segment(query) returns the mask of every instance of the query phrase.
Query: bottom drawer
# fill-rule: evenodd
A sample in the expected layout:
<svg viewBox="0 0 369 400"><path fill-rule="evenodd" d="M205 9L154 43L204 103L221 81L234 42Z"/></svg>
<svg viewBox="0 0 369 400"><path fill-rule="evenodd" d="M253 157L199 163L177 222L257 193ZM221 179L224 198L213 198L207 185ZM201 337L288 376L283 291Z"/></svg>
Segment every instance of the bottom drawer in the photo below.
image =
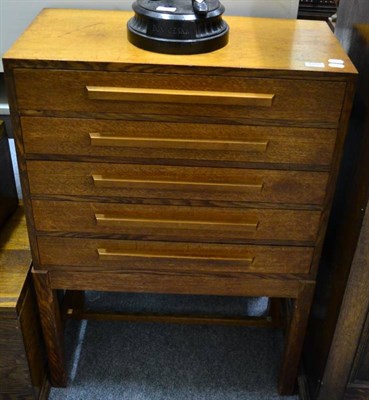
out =
<svg viewBox="0 0 369 400"><path fill-rule="evenodd" d="M39 236L38 240L41 268L56 269L63 267L69 267L73 270L95 270L111 271L144 270L164 271L173 270L213 272L211 271L273 273L294 273L305 274L309 273L313 249L308 247L241 245L198 243L154 242L120 240L67 238Z"/></svg>

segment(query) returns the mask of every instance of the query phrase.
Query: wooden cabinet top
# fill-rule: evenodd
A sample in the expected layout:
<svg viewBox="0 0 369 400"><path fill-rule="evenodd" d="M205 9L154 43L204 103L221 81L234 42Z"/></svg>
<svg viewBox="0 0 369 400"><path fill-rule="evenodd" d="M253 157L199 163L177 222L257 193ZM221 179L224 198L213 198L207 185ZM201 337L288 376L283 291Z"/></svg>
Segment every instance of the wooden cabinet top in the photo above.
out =
<svg viewBox="0 0 369 400"><path fill-rule="evenodd" d="M45 9L41 13L7 53L4 58L10 60L23 60L26 67L28 61L37 62L41 65L57 66L59 62L68 62L76 68L87 69L85 64L102 63L105 70L118 70L141 65L184 67L206 67L228 69L240 74L245 70L264 70L338 73L338 76L357 72L326 23L319 21L269 19L225 16L224 18L230 26L230 43L222 49L209 53L194 55L169 55L154 53L137 48L127 41L126 25L133 12L115 11L56 9ZM330 59L339 61L344 67L330 66Z"/></svg>

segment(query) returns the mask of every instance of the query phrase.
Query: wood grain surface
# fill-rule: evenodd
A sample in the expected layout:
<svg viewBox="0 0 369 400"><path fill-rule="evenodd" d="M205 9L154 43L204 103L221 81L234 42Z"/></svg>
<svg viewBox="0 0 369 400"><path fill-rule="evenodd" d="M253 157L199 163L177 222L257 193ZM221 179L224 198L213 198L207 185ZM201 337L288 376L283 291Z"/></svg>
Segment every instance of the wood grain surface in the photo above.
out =
<svg viewBox="0 0 369 400"><path fill-rule="evenodd" d="M0 312L4 315L9 312L15 317L19 313L22 302L22 293L31 262L31 256L29 248L29 242L23 209L20 206L15 213L7 222L0 232L0 294Z"/></svg>
<svg viewBox="0 0 369 400"><path fill-rule="evenodd" d="M306 247L260 246L242 245L244 246L198 243L188 243L131 241L127 240L66 238L39 236L38 241L41 261L40 268L45 269L74 270L100 272L136 270L189 271L204 271L211 275L214 272L227 272L286 273L308 273L312 255L312 248Z"/></svg>
<svg viewBox="0 0 369 400"><path fill-rule="evenodd" d="M105 70L124 67L131 68L136 65L159 72L163 65L176 66L191 65L188 74L195 67L229 68L241 75L246 69L280 71L286 73L300 71L311 74L318 73L332 74L335 79L356 71L348 57L332 34L329 27L323 22L296 20L287 20L235 17L228 16L226 20L230 27L230 40L227 46L211 53L184 56L157 54L139 49L127 41L126 23L133 13L117 11L77 10L60 10L46 9L39 15L28 29L5 55L6 59L32 60L33 65L42 59L45 65L53 65L53 61L73 62L80 68L85 68L89 64L96 67L103 65ZM327 61L331 58L344 60L345 68L339 69L330 67ZM311 66L305 62L323 62L325 67ZM91 43L95 44L92 52Z"/></svg>
<svg viewBox="0 0 369 400"><path fill-rule="evenodd" d="M32 268L32 274L37 296L37 300L40 318L43 331L43 335L46 347L51 384L56 386L63 387L67 385L67 378L65 369L64 348L64 335L61 322L59 305L56 293L56 291L51 290L48 280L49 279L47 273L43 271L36 271Z"/></svg>
<svg viewBox="0 0 369 400"><path fill-rule="evenodd" d="M153 198L171 198L201 200L218 200L322 205L324 198L328 173L315 172L213 168L183 167L174 167L147 165L93 163L28 161L28 173L31 195L68 195L92 197L105 197L109 196L122 197Z"/></svg>
<svg viewBox="0 0 369 400"><path fill-rule="evenodd" d="M330 167L337 132L333 129L311 128L295 128L275 126L264 126L186 123L184 130L181 123L91 119L71 118L52 118L22 117L21 122L26 153L38 155L37 157L66 155L72 158L85 155L118 161L127 158L132 160L143 159L155 163L165 160L200 160L204 162L217 161L222 165L224 161L235 162L292 165L308 168L314 166L323 170Z"/></svg>
<svg viewBox="0 0 369 400"><path fill-rule="evenodd" d="M53 270L48 272L51 288L68 287L73 290L94 290L98 280L100 290L117 292L156 293L189 294L208 295L245 296L257 297L262 296L289 298L297 297L301 284L295 275L263 275L261 280L259 274L245 274L244 279L240 279L240 274L224 273L214 274L175 272L171 273L165 272L131 272L119 273L107 271L103 273L91 271L87 274L82 271Z"/></svg>
<svg viewBox="0 0 369 400"><path fill-rule="evenodd" d="M43 201L36 200L32 202L37 232L55 236L96 237L118 239L169 240L199 242L226 242L245 243L252 241L263 243L269 242L277 244L296 242L313 245L321 216L319 211L239 208L207 207L194 207L162 205L130 205L107 203L99 203L60 201Z"/></svg>
<svg viewBox="0 0 369 400"><path fill-rule="evenodd" d="M0 232L0 383L0 399L47 399L50 385L47 380L46 371L46 360L40 324L34 290L29 272L31 263L31 257L24 213L20 206L7 222Z"/></svg>
<svg viewBox="0 0 369 400"><path fill-rule="evenodd" d="M42 70L38 69L14 69L15 80L19 110L41 110L121 113L158 115L165 121L165 115L210 116L214 119L225 117L237 117L280 121L319 122L330 123L333 128L337 125L341 112L341 105L345 87L344 82L337 82L310 80L265 79L215 76L164 74L121 73L115 72ZM227 92L270 93L275 96L271 107L228 105L221 101L214 104L199 104L195 101L191 104L183 104L176 101L168 101L161 103L153 102L143 99L139 102L112 100L96 100L89 98L86 87L93 85L150 89L171 88L175 91L189 89L196 91L204 91L221 90Z"/></svg>
<svg viewBox="0 0 369 400"><path fill-rule="evenodd" d="M1 325L0 330L0 374L1 380L0 397L5 398L25 399L29 400L34 399L34 395L30 377L29 367L22 338L22 334L19 328L19 322L15 319L1 319L0 322Z"/></svg>

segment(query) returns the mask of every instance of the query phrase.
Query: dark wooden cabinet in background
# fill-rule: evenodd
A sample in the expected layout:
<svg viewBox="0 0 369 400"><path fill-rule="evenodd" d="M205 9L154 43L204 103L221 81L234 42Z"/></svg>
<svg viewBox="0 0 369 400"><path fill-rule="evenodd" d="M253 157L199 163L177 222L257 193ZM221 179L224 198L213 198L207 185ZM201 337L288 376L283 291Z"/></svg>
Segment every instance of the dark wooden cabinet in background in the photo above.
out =
<svg viewBox="0 0 369 400"><path fill-rule="evenodd" d="M305 366L310 385L310 398L320 400L369 399L369 205L369 23L369 2L365 0L341 0L337 19L336 34L359 71L358 83L337 188L323 253L315 298L305 345Z"/></svg>
<svg viewBox="0 0 369 400"><path fill-rule="evenodd" d="M30 271L31 257L23 207L19 207L1 228L0 235L0 400L36 400L47 399L49 388L47 377L46 359L34 288L32 282Z"/></svg>

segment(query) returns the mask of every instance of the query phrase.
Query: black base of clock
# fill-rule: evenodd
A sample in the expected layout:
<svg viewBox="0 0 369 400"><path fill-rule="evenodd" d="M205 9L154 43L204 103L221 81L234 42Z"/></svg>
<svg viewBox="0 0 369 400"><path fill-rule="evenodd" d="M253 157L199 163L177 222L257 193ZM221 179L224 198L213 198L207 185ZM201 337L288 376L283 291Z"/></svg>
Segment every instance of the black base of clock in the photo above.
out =
<svg viewBox="0 0 369 400"><path fill-rule="evenodd" d="M174 40L154 38L148 36L137 34L139 33L128 30L128 40L135 46L145 50L161 53L172 54L195 54L211 52L224 47L228 42L228 31L220 35L214 37L201 40L189 40L185 41L181 40Z"/></svg>
<svg viewBox="0 0 369 400"><path fill-rule="evenodd" d="M193 54L210 52L223 47L228 43L229 33L229 27L222 18L224 8L218 0L206 0L208 5L208 10L206 14L200 15L196 15L193 10L191 0L177 0L173 3L177 6L169 7L164 5L164 0L138 0L132 5L135 12L135 16L128 21L128 39L131 43L140 48L155 52L171 54Z"/></svg>

